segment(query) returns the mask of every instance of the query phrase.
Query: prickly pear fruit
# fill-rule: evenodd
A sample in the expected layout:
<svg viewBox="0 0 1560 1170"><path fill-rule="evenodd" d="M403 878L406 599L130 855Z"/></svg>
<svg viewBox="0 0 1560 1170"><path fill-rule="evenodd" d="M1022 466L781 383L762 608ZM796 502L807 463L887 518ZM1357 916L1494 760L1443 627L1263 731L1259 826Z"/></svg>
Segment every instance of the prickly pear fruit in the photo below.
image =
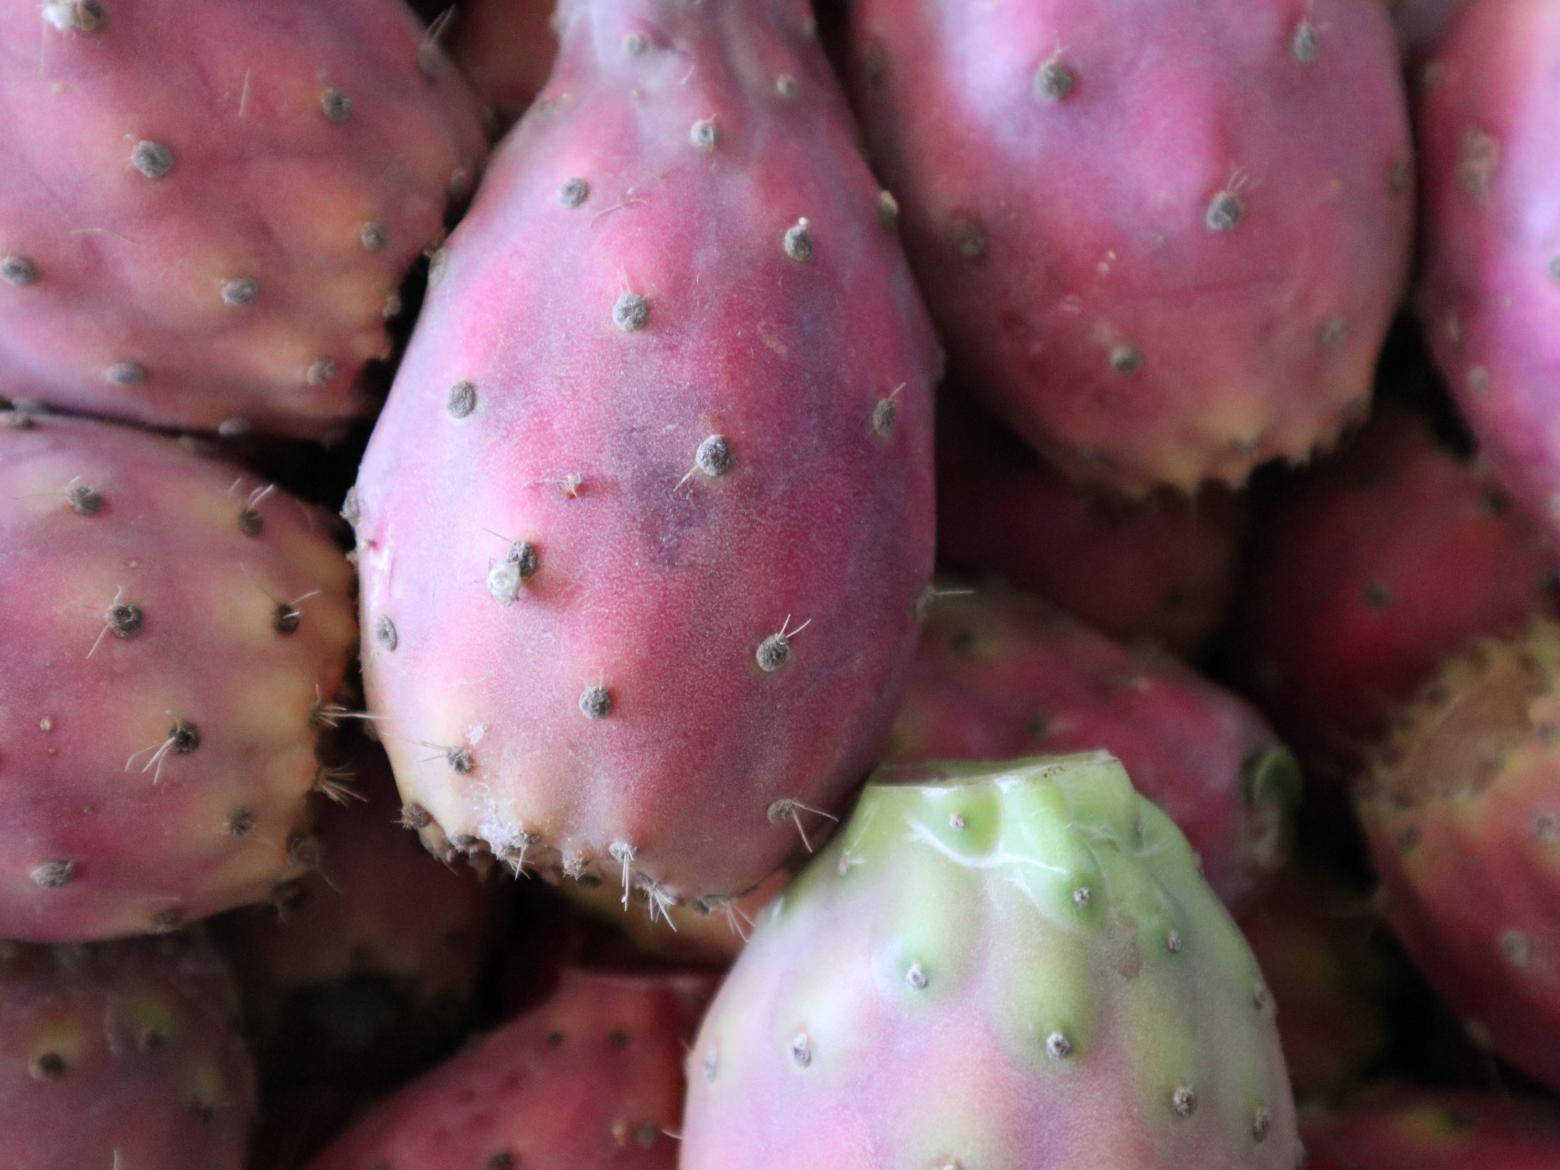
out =
<svg viewBox="0 0 1560 1170"><path fill-rule="evenodd" d="M627 976L566 970L551 1000L499 1028L369 1111L310 1165L312 1170L453 1166L553 1170L674 1170L677 1164L676 1124L683 1093L682 1060L685 1046L708 999L710 980L696 975Z"/></svg>
<svg viewBox="0 0 1560 1170"><path fill-rule="evenodd" d="M496 924L500 888L487 886L466 867L447 868L427 853L416 837L399 823L399 804L382 750L366 744L351 758L356 775L343 802L323 810L316 821L325 852L318 872L300 880L277 899L277 905L245 908L222 922L221 939L244 988L248 1020L262 1072L267 1078L319 1077L387 1083L451 1046L463 1033Z"/></svg>
<svg viewBox="0 0 1560 1170"><path fill-rule="evenodd" d="M255 1111L254 1073L237 1025L237 998L227 968L199 936L180 935L95 944L51 946L0 943L0 1164L32 1170L97 1170L186 1167L243 1170L246 1134Z"/></svg>
<svg viewBox="0 0 1560 1170"><path fill-rule="evenodd" d="M330 518L225 464L192 455L173 440L86 420L10 414L0 427L0 592L14 600L0 615L0 643L7 651L0 712L0 937L75 941L160 930L266 897L278 883L307 871L319 850L307 827L306 797L317 784L316 728L341 684L356 637L349 564L331 536Z"/></svg>
<svg viewBox="0 0 1560 1170"><path fill-rule="evenodd" d="M1560 531L1560 340L1553 323L1560 308L1560 222L1552 211L1560 194L1560 172L1555 165L1553 127L1560 118L1560 5L1529 0L1471 0L1460 9L1424 70L1418 117L1422 145L1420 173L1425 202L1425 260L1420 311L1431 346L1463 412L1500 476L1553 531Z"/></svg>
<svg viewBox="0 0 1560 1170"><path fill-rule="evenodd" d="M763 918L713 1003L691 1052L680 1170L769 1170L781 1157L788 1170L873 1170L884 1166L1018 1170L1041 1166L1158 1168L1180 1166L1293 1170L1301 1150L1270 997L1251 953L1198 870L1186 840L1163 813L1136 793L1115 758L1098 753L994 763L930 764L883 769L869 782L852 818Z"/></svg>
<svg viewBox="0 0 1560 1170"><path fill-rule="evenodd" d="M546 82L559 46L550 21L555 7L554 0L472 0L457 11L453 57L478 94L493 107L505 125L516 119L528 106Z"/></svg>
<svg viewBox="0 0 1560 1170"><path fill-rule="evenodd" d="M1112 636L1126 640L1150 639L1180 653L1194 653L1221 623L1232 588L1244 520L1244 498L1212 485L1192 499L1165 489L1142 501L1077 487L1051 471L1005 429L944 395L938 418L938 553L941 563L969 574L993 574L1013 585L1032 592Z"/></svg>
<svg viewBox="0 0 1560 1170"><path fill-rule="evenodd" d="M1560 1170L1560 1112L1549 1102L1496 1093L1396 1088L1373 1095L1340 1110L1308 1112L1303 1120L1311 1170Z"/></svg>
<svg viewBox="0 0 1560 1170"><path fill-rule="evenodd" d="M1518 509L1481 463L1460 458L1440 446L1424 420L1404 409L1384 411L1345 453L1296 479L1261 523L1238 622L1239 669L1257 700L1305 760L1308 772L1335 784L1382 733L1393 710L1419 687L1445 656L1476 635L1515 632L1532 614L1560 612L1559 558L1539 526Z"/></svg>
<svg viewBox="0 0 1560 1170"><path fill-rule="evenodd" d="M567 0L560 9L562 56L546 93L499 150L472 211L452 236L347 511L357 526L367 690L405 798L433 846L490 851L512 865L642 887L661 903L741 895L799 844L795 824L821 819L868 770L891 720L915 638L915 602L930 578L933 536L931 398L936 348L875 184L853 149L850 122L799 0L693 5L634 0Z"/></svg>
<svg viewBox="0 0 1560 1170"><path fill-rule="evenodd" d="M1555 730L1560 724L1560 622L1538 621L1516 639L1480 639L1449 660L1404 710L1355 791L1357 805L1382 883L1385 915L1423 974L1467 1021L1470 1033L1528 1073L1560 1089L1560 937L1560 753Z"/></svg>
<svg viewBox="0 0 1560 1170"><path fill-rule="evenodd" d="M1251 707L1165 654L1122 647L1029 596L995 587L961 591L950 582L928 607L916 659L886 758L906 762L931 759L1000 759L1042 751L1056 753L1103 747L1119 758L1139 791L1171 817L1197 852L1207 880L1228 906L1250 897L1287 859L1291 818L1299 797L1298 766Z"/></svg>
<svg viewBox="0 0 1560 1170"><path fill-rule="evenodd" d="M5 0L0 35L0 111L6 120L9 157L0 194L0 383L45 403L157 425L329 436L367 405L356 383L366 362L389 355L385 321L399 309L399 286L410 265L441 230L449 192L470 186L485 148L478 105L400 0L268 0L263 4L192 4L171 0Z"/></svg>
<svg viewBox="0 0 1560 1170"><path fill-rule="evenodd" d="M880 172L904 208L906 242L945 340L992 404L1067 476L1138 495L1162 483L1189 490L1206 478L1241 484L1256 465L1276 457L1302 461L1367 409L1373 368L1404 279L1411 225L1410 144L1392 29L1380 0L1262 0L1188 6L1175 0L1002 0L974 5L935 0L863 0L854 7L852 41L856 97Z"/></svg>
<svg viewBox="0 0 1560 1170"><path fill-rule="evenodd" d="M1395 991L1393 955L1386 943L1384 926L1366 900L1316 868L1310 867L1289 873L1237 916L1237 921L1259 963L1279 1007L1278 1026L1292 1087L1300 1102L1320 1096L1335 1096L1360 1082L1368 1070L1386 1054L1390 1039L1389 1004Z"/></svg>

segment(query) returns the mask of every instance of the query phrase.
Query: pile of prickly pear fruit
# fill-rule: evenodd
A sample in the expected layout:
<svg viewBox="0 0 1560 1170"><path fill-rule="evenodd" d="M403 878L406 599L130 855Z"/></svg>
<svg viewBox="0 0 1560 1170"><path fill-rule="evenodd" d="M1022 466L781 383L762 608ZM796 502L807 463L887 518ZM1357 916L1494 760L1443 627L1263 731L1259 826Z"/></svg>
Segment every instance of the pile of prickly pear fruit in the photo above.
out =
<svg viewBox="0 0 1560 1170"><path fill-rule="evenodd" d="M0 1170L1560 1170L1560 164L1560 0L218 0L0 0L0 1044Z"/></svg>

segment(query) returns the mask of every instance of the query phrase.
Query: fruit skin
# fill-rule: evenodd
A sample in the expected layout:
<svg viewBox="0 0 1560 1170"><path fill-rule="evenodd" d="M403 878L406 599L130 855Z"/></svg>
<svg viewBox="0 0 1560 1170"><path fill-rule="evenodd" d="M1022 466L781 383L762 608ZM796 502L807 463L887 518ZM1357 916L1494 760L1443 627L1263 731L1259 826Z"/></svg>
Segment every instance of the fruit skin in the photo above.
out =
<svg viewBox="0 0 1560 1170"><path fill-rule="evenodd" d="M690 1054L680 1170L769 1170L779 1149L789 1170L867 1170L887 1166L1019 1170L1039 1166L1293 1168L1301 1155L1272 1005L1252 955L1197 868L1183 837L1159 810L1135 793L1117 761L1100 753L1003 762L901 766L875 773L850 820L766 915L717 994Z"/></svg>
<svg viewBox="0 0 1560 1170"><path fill-rule="evenodd" d="M526 109L545 84L557 53L558 39L551 22L555 0L471 0L456 13L456 30L452 56L474 89L495 111L505 125L513 122Z"/></svg>
<svg viewBox="0 0 1560 1170"><path fill-rule="evenodd" d="M1240 485L1257 465L1276 457L1302 462L1367 410L1373 368L1404 281L1412 218L1411 150L1392 29L1380 0L1264 0L1192 6L1170 0L1001 0L974 6L942 0L860 0L852 22L854 92L879 172L903 205L906 241L944 340L992 405L1065 476L1137 495L1163 483L1190 491L1206 478Z"/></svg>
<svg viewBox="0 0 1560 1170"><path fill-rule="evenodd" d="M1194 654L1221 625L1234 584L1237 556L1245 526L1245 497L1212 486L1192 498L1165 489L1142 501L1076 487L1050 469L1011 434L954 394L942 393L938 419L938 557L942 564L970 575L993 574L1012 585L1034 593L1114 637L1129 641L1148 638L1182 654Z"/></svg>
<svg viewBox="0 0 1560 1170"><path fill-rule="evenodd" d="M1027 595L992 586L968 590L948 580L927 609L916 659L885 758L897 762L944 759L995 760L1040 752L1059 753L1105 747L1121 761L1139 791L1170 816L1196 850L1205 878L1228 906L1249 900L1288 858L1292 817L1300 795L1299 768L1261 717L1242 700L1207 681L1166 653L1121 646Z"/></svg>
<svg viewBox="0 0 1560 1170"><path fill-rule="evenodd" d="M1415 964L1467 1022L1468 1032L1530 1075L1560 1089L1560 1054L1552 1040L1560 1031L1560 755L1553 741L1560 710L1554 691L1560 676L1560 622L1538 621L1516 639L1481 639L1451 658L1396 719L1394 729L1356 788L1355 801L1381 881L1384 913Z"/></svg>
<svg viewBox="0 0 1560 1170"><path fill-rule="evenodd" d="M870 767L893 715L915 640L915 602L932 575L932 398L936 346L874 181L854 151L849 118L799 2L695 5L572 0L561 8L562 56L546 93L500 148L471 212L452 237L346 511L357 526L366 689L407 803L418 806L430 844L491 851L508 864L646 888L659 903L740 896L798 847L797 818L817 837L823 818Z"/></svg>
<svg viewBox="0 0 1560 1170"><path fill-rule="evenodd" d="M1278 1028L1294 1094L1302 1104L1317 1097L1333 1098L1359 1084L1367 1072L1385 1056L1392 1038L1388 1007L1399 994L1394 954L1386 947L1385 930L1364 895L1355 893L1314 862L1287 872L1261 898L1238 912L1236 921L1257 959L1279 1008Z"/></svg>
<svg viewBox="0 0 1560 1170"><path fill-rule="evenodd" d="M1390 1086L1336 1111L1307 1113L1302 1124L1312 1170L1482 1170L1555 1170L1560 1167L1560 1114L1550 1102L1501 1093L1460 1090L1421 1090Z"/></svg>
<svg viewBox="0 0 1560 1170"><path fill-rule="evenodd" d="M1423 71L1418 108L1425 213L1423 286L1417 303L1430 345L1460 407L1500 477L1552 531L1560 531L1560 426L1554 387L1560 382L1560 343L1552 325L1560 305L1560 225L1552 211L1560 189L1554 158L1552 129L1560 114L1560 7L1526 0L1471 0L1460 9Z"/></svg>
<svg viewBox="0 0 1560 1170"><path fill-rule="evenodd" d="M0 1164L38 1170L191 1167L243 1170L246 1133L255 1112L255 1077L238 1028L236 994L227 968L200 935L181 935L84 945L40 946L0 942Z"/></svg>
<svg viewBox="0 0 1560 1170"><path fill-rule="evenodd" d="M0 644L8 650L0 695L0 937L64 942L156 931L266 897L278 883L306 872L319 853L308 830L308 796L318 781L315 726L342 682L356 637L350 566L333 538L334 520L225 464L198 458L171 440L95 421L10 414L0 417L0 590L14 601L0 615Z"/></svg>
<svg viewBox="0 0 1560 1170"><path fill-rule="evenodd" d="M310 1165L310 1170L363 1170L367 1167L534 1167L538 1170L673 1170L677 1165L676 1123L683 1092L682 1061L686 1043L709 996L711 981L698 975L611 975L566 969L551 1000L495 1030L367 1112Z"/></svg>
<svg viewBox="0 0 1560 1170"><path fill-rule="evenodd" d="M300 880L277 898L277 905L240 909L222 922L221 940L241 980L253 1043L266 1079L327 1078L337 1083L387 1084L452 1047L464 1030L497 923L502 887L482 882L467 866L449 867L430 856L400 820L400 805L382 749L363 743L352 755L350 787L316 819L325 850L319 871Z"/></svg>
<svg viewBox="0 0 1560 1170"><path fill-rule="evenodd" d="M1511 499L1480 461L1465 459L1440 446L1424 419L1402 408L1384 409L1348 451L1293 480L1258 526L1262 535L1252 552L1237 622L1238 674L1306 764L1307 776L1336 787L1384 732L1391 713L1427 679L1444 657L1479 635L1515 632L1534 613L1560 613L1559 559L1543 531Z"/></svg>
<svg viewBox="0 0 1560 1170"><path fill-rule="evenodd" d="M189 4L174 0L6 0L0 35L0 110L8 128L7 182L0 188L0 390L70 409L161 426L329 437L368 406L357 380L364 363L390 355L385 319L395 315L404 274L441 230L449 194L469 189L486 148L477 102L400 0L269 0L263 5Z"/></svg>

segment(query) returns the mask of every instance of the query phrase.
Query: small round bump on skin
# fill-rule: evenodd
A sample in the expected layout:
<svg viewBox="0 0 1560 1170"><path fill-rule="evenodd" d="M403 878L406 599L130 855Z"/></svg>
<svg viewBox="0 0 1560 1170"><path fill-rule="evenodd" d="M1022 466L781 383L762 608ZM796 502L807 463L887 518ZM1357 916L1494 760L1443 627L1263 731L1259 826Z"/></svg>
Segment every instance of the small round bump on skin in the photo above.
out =
<svg viewBox="0 0 1560 1170"><path fill-rule="evenodd" d="M729 441L722 434L711 434L700 443L695 453L695 465L698 471L707 477L714 478L723 476L729 472L733 463L733 455Z"/></svg>
<svg viewBox="0 0 1560 1170"><path fill-rule="evenodd" d="M575 209L583 205L589 196L590 188L588 182L582 178L572 177L564 182L560 187L558 194L559 202L566 208Z"/></svg>
<svg viewBox="0 0 1560 1170"><path fill-rule="evenodd" d="M1271 1115L1268 1107L1259 1105L1253 1113L1251 1130L1253 1141L1260 1143L1266 1140L1271 1127Z"/></svg>
<svg viewBox="0 0 1560 1170"><path fill-rule="evenodd" d="M1262 982L1258 981L1253 988L1252 1001L1254 1008L1260 1012L1266 1009L1270 1001L1270 996L1266 987Z"/></svg>
<svg viewBox="0 0 1560 1170"><path fill-rule="evenodd" d="M649 304L645 298L632 292L625 292L619 296L613 306L612 315L613 322L621 331L632 333L644 329L648 321L649 311Z"/></svg>
<svg viewBox="0 0 1560 1170"><path fill-rule="evenodd" d="M1342 317L1333 317L1323 322L1318 331L1317 339L1320 346L1324 348L1335 348L1346 339L1348 332L1347 324Z"/></svg>
<svg viewBox="0 0 1560 1170"><path fill-rule="evenodd" d="M960 256L967 260L975 260L984 256L988 248L987 238L982 228L972 220L965 218L955 219L950 228L950 235L953 243Z"/></svg>
<svg viewBox="0 0 1560 1170"><path fill-rule="evenodd" d="M44 888L57 888L68 884L75 875L76 863L70 860L60 859L44 863L31 870L30 877L37 885Z"/></svg>
<svg viewBox="0 0 1560 1170"><path fill-rule="evenodd" d="M107 625L110 632L116 637L123 639L131 638L140 633L143 627L144 615L140 606L132 603L117 602L109 607L106 616Z"/></svg>
<svg viewBox="0 0 1560 1170"><path fill-rule="evenodd" d="M1046 103L1060 103L1071 95L1075 88L1077 79L1075 72L1056 55L1036 69L1033 86L1035 96Z"/></svg>
<svg viewBox="0 0 1560 1170"><path fill-rule="evenodd" d="M1171 1094L1171 1106L1174 1113L1181 1118L1188 1118L1195 1112L1197 1105L1197 1097L1195 1092L1190 1086L1178 1085Z"/></svg>
<svg viewBox="0 0 1560 1170"><path fill-rule="evenodd" d="M900 215L900 206L894 195L886 189L879 191L876 203L877 211L880 222L884 227L891 230L897 227Z"/></svg>
<svg viewBox="0 0 1560 1170"><path fill-rule="evenodd" d="M690 129L689 136L690 142L695 148L705 151L713 151L719 143L719 131L713 119L701 119L693 123Z"/></svg>
<svg viewBox="0 0 1560 1170"><path fill-rule="evenodd" d="M246 808L239 808L230 813L225 824L226 832L232 837L243 837L253 830L256 820L254 812Z"/></svg>
<svg viewBox="0 0 1560 1170"><path fill-rule="evenodd" d="M170 751L178 755L190 755L201 745L201 735L197 726L193 722L178 718L171 726L168 733L167 742Z"/></svg>
<svg viewBox="0 0 1560 1170"><path fill-rule="evenodd" d="M1059 1031L1053 1031L1047 1036L1045 1044L1047 1054L1054 1059L1062 1059L1068 1057L1073 1052L1073 1045L1067 1036Z"/></svg>
<svg viewBox="0 0 1560 1170"><path fill-rule="evenodd" d="M477 400L476 386L470 381L464 379L454 383L447 394L446 411L452 418L463 419L471 415L476 408Z"/></svg>
<svg viewBox="0 0 1560 1170"><path fill-rule="evenodd" d="M399 822L403 828L414 830L420 830L428 827L432 822L433 818L425 807L417 803L409 803L402 806Z"/></svg>
<svg viewBox="0 0 1560 1170"><path fill-rule="evenodd" d="M1319 38L1314 24L1307 18L1302 18L1297 25L1290 42L1290 51L1295 60L1303 64L1310 64L1318 59L1320 47Z"/></svg>
<svg viewBox="0 0 1560 1170"><path fill-rule="evenodd" d="M151 916L151 927L153 933L168 933L178 929L185 923L185 914L180 908L171 907L156 912Z"/></svg>
<svg viewBox="0 0 1560 1170"><path fill-rule="evenodd" d="M875 404L872 416L872 427L875 433L881 436L886 437L891 434L897 421L897 408L891 397L880 398Z"/></svg>
<svg viewBox="0 0 1560 1170"><path fill-rule="evenodd" d="M487 587L491 596L502 604L508 605L517 600L524 583L534 576L539 567L539 556L535 546L525 541L517 541L512 543L503 560L490 567L487 579Z"/></svg>
<svg viewBox="0 0 1560 1170"><path fill-rule="evenodd" d="M629 33L624 40L624 50L630 56L638 56L643 54L649 47L647 38L643 34L637 33Z"/></svg>
<svg viewBox="0 0 1560 1170"><path fill-rule="evenodd" d="M1245 209L1242 200L1231 191L1225 190L1216 194L1207 207L1204 218L1205 225L1209 230L1222 233L1232 231L1240 222L1243 217Z"/></svg>
<svg viewBox="0 0 1560 1170"><path fill-rule="evenodd" d="M597 720L606 718L611 712L613 705L612 696L606 688L599 686L593 686L583 691L579 699L579 709L588 719Z"/></svg>
<svg viewBox="0 0 1560 1170"><path fill-rule="evenodd" d="M808 218L802 217L784 233L782 244L787 256L796 261L803 262L810 260L814 253L814 245L810 230Z"/></svg>
<svg viewBox="0 0 1560 1170"><path fill-rule="evenodd" d="M273 614L272 624L273 628L278 634L289 635L297 631L301 622L301 611L294 605L284 602L276 604Z"/></svg>
<svg viewBox="0 0 1560 1170"><path fill-rule="evenodd" d="M949 814L948 823L951 828L956 831L963 831L967 825L965 819L959 812Z"/></svg>
<svg viewBox="0 0 1560 1170"><path fill-rule="evenodd" d="M1079 886L1072 891L1072 899L1077 906L1082 907L1086 907L1092 902L1092 894L1088 886Z"/></svg>
<svg viewBox="0 0 1560 1170"><path fill-rule="evenodd" d="M42 7L42 16L46 22L60 32L74 32L84 34L96 33L102 26L105 19L104 11L98 0L46 0Z"/></svg>
<svg viewBox="0 0 1560 1170"><path fill-rule="evenodd" d="M790 1051L793 1062L800 1068L808 1068L812 1059L812 1051L809 1036L804 1032L795 1035L790 1042Z"/></svg>
<svg viewBox="0 0 1560 1170"><path fill-rule="evenodd" d="M445 751L445 759L452 772L458 775L469 775L475 766L471 751L464 747L451 747Z"/></svg>
<svg viewBox="0 0 1560 1170"><path fill-rule="evenodd" d="M1112 348L1108 356L1108 363L1111 370L1119 374L1133 374L1141 368L1143 360L1141 352L1132 346L1124 345L1119 345Z"/></svg>
<svg viewBox="0 0 1560 1170"><path fill-rule="evenodd" d="M140 140L133 146L131 153L131 162L135 169L146 178L155 180L166 176L171 170L174 164L173 150L164 144L149 140Z"/></svg>
<svg viewBox="0 0 1560 1170"><path fill-rule="evenodd" d="M335 378L337 370L335 362L329 358L320 358L311 364L306 371L305 377L308 384L317 386L327 384Z"/></svg>
<svg viewBox="0 0 1560 1170"><path fill-rule="evenodd" d="M788 663L791 651L789 640L785 635L777 633L767 637L759 644L755 657L758 664L766 673L776 671Z"/></svg>
<svg viewBox="0 0 1560 1170"><path fill-rule="evenodd" d="M396 650L399 641L397 628L392 618L387 615L381 615L375 625L375 633L376 641L387 650L392 651Z"/></svg>
<svg viewBox="0 0 1560 1170"><path fill-rule="evenodd" d="M25 256L17 254L8 254L0 258L0 279L15 287L26 287L32 285L37 280L37 271L33 262Z"/></svg>
<svg viewBox="0 0 1560 1170"><path fill-rule="evenodd" d="M220 290L220 295L224 304L235 307L250 305L257 299L259 292L259 285L257 280L251 277L240 277L225 281Z"/></svg>
<svg viewBox="0 0 1560 1170"><path fill-rule="evenodd" d="M1173 954L1177 954L1181 952L1183 945L1182 937L1177 930L1172 929L1167 933L1165 941L1167 951Z"/></svg>
<svg viewBox="0 0 1560 1170"><path fill-rule="evenodd" d="M147 374L146 367L138 362L127 360L114 363L105 369L104 376L106 380L115 384L127 386L141 384L146 380Z"/></svg>
<svg viewBox="0 0 1560 1170"><path fill-rule="evenodd" d="M326 118L333 123L341 124L351 119L352 101L346 94L336 88L328 88L321 93L320 100L321 108Z"/></svg>
<svg viewBox="0 0 1560 1170"><path fill-rule="evenodd" d="M60 1054L52 1051L39 1054L29 1064L29 1075L36 1080L59 1080L64 1076L67 1070L66 1062Z"/></svg>
<svg viewBox="0 0 1560 1170"><path fill-rule="evenodd" d="M918 961L910 965L906 972L905 981L913 990L924 990L928 985L928 978L923 967Z"/></svg>
<svg viewBox="0 0 1560 1170"><path fill-rule="evenodd" d="M795 77L789 74L779 74L775 81L775 90L778 96L787 100L794 99L799 91Z"/></svg>
<svg viewBox="0 0 1560 1170"><path fill-rule="evenodd" d="M384 246L388 239L389 230L387 225L379 221L368 221L361 226L359 236L360 242L365 251L372 252L377 252Z"/></svg>
<svg viewBox="0 0 1560 1170"><path fill-rule="evenodd" d="M95 515L101 512L105 501L101 492L85 484L77 482L68 486L65 492L66 500L72 511L80 515Z"/></svg>

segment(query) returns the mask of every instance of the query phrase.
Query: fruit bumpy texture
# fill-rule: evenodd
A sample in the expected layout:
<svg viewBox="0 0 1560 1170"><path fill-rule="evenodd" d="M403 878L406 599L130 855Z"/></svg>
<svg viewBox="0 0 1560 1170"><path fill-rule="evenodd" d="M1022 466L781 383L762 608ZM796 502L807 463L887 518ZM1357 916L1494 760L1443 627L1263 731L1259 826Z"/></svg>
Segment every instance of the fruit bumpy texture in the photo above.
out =
<svg viewBox="0 0 1560 1170"><path fill-rule="evenodd" d="M1397 1089L1375 1094L1339 1111L1306 1114L1303 1129L1310 1155L1309 1170L1560 1170L1560 1114L1551 1103L1494 1093Z"/></svg>
<svg viewBox="0 0 1560 1170"><path fill-rule="evenodd" d="M942 759L987 760L1104 748L1120 759L1138 790L1170 816L1196 851L1206 879L1227 905L1237 905L1255 893L1287 860L1292 815L1301 795L1298 766L1259 715L1238 697L1219 688L1166 654L1123 647L1030 597L995 587L963 592L950 582L928 606L917 655L885 758L899 762Z"/></svg>
<svg viewBox="0 0 1560 1170"><path fill-rule="evenodd" d="M256 1107L254 1073L238 1028L236 995L227 969L199 936L181 936L53 947L0 942L0 1164L34 1170L200 1167L204 1170L244 1170L245 1138Z"/></svg>
<svg viewBox="0 0 1560 1170"><path fill-rule="evenodd" d="M709 995L709 980L691 975L630 976L566 970L552 999L505 1025L371 1109L310 1165L310 1170L421 1170L437 1166L524 1170L675 1170L678 1154L674 1133L683 1094L682 1055Z"/></svg>
<svg viewBox="0 0 1560 1170"><path fill-rule="evenodd" d="M938 555L943 564L971 575L992 573L1012 585L1033 592L1115 638L1153 640L1179 653L1194 654L1222 623L1234 584L1237 556L1244 530L1244 498L1213 486L1192 499L1165 489L1142 501L1076 487L1051 470L1010 433L943 393L938 416Z"/></svg>
<svg viewBox="0 0 1560 1170"><path fill-rule="evenodd" d="M324 851L319 870L293 885L272 905L243 909L222 922L221 940L240 978L257 1056L266 1078L328 1077L339 1082L387 1083L455 1044L465 1027L496 924L497 892L466 867L446 868L399 821L400 806L382 751L365 745L353 757L352 790L363 797L324 808L316 821Z"/></svg>
<svg viewBox="0 0 1560 1170"><path fill-rule="evenodd" d="M1242 592L1238 666L1256 699L1303 758L1309 778L1337 784L1384 731L1392 712L1422 685L1443 658L1476 636L1516 632L1532 614L1560 612L1559 558L1541 528L1518 508L1481 462L1462 459L1438 445L1426 421L1402 408L1382 412L1347 451L1293 481L1262 522Z"/></svg>
<svg viewBox="0 0 1560 1170"><path fill-rule="evenodd" d="M1425 200L1424 271L1419 307L1431 348L1466 418L1502 479L1556 532L1560 532L1560 335L1553 325L1560 310L1560 220L1552 210L1560 196L1560 175L1554 148L1554 127L1560 119L1560 6L1528 0L1472 0L1458 12L1424 71L1418 115L1421 143L1421 185Z"/></svg>
<svg viewBox="0 0 1560 1170"><path fill-rule="evenodd" d="M551 24L555 0L472 0L457 11L453 58L480 97L490 104L504 122L512 122L528 107L547 80L559 45Z"/></svg>
<svg viewBox="0 0 1560 1170"><path fill-rule="evenodd" d="M1199 1167L1293 1170L1301 1154L1272 1002L1252 954L1198 870L1184 838L1164 814L1136 793L1118 762L1104 752L992 764L931 764L879 771L848 823L765 917L716 997L690 1055L681 1170L771 1170L780 1151L787 1170L874 1170L881 1166L995 1170Z"/></svg>
<svg viewBox="0 0 1560 1170"><path fill-rule="evenodd" d="M644 887L658 904L737 896L764 878L869 769L892 717L916 638L916 602L932 575L932 396L936 347L877 187L855 151L847 110L814 39L805 4L570 0L560 9L561 58L547 90L498 151L477 201L437 262L430 297L346 508L358 532L366 689L405 800L431 847L489 851L511 865Z"/></svg>
<svg viewBox="0 0 1560 1170"><path fill-rule="evenodd" d="M1560 1089L1560 939L1560 757L1555 730L1560 724L1560 623L1542 620L1513 640L1478 640L1448 662L1402 713L1356 792L1356 802L1381 879L1386 917L1421 972L1467 1020L1470 1033L1527 1073Z"/></svg>
<svg viewBox="0 0 1560 1170"><path fill-rule="evenodd" d="M332 538L335 520L224 464L194 456L175 441L93 421L12 414L0 418L0 591L17 602L0 613L0 644L7 648L0 725L0 937L69 942L159 930L268 896L278 883L307 871L319 851L307 828L307 797L318 781L315 725L343 679L356 638L349 563Z"/></svg>
<svg viewBox="0 0 1560 1170"><path fill-rule="evenodd" d="M398 311L400 283L412 263L441 231L448 196L471 185L485 149L478 105L401 0L268 0L263 4L192 4L169 0L4 0L0 28L0 112L8 129L6 180L0 187L0 390L68 408L162 426L329 437L367 406L356 384L364 363L390 354L384 320Z"/></svg>
<svg viewBox="0 0 1560 1170"><path fill-rule="evenodd" d="M857 100L880 173L904 207L905 238L944 340L992 404L1067 476L1138 495L1162 483L1189 490L1207 478L1239 485L1258 464L1277 457L1300 462L1368 409L1373 368L1405 276L1412 212L1411 151L1392 28L1380 0L1265 0L1189 5L1169 0L1008 0L972 5L941 0L861 0L853 10L852 55Z"/></svg>

